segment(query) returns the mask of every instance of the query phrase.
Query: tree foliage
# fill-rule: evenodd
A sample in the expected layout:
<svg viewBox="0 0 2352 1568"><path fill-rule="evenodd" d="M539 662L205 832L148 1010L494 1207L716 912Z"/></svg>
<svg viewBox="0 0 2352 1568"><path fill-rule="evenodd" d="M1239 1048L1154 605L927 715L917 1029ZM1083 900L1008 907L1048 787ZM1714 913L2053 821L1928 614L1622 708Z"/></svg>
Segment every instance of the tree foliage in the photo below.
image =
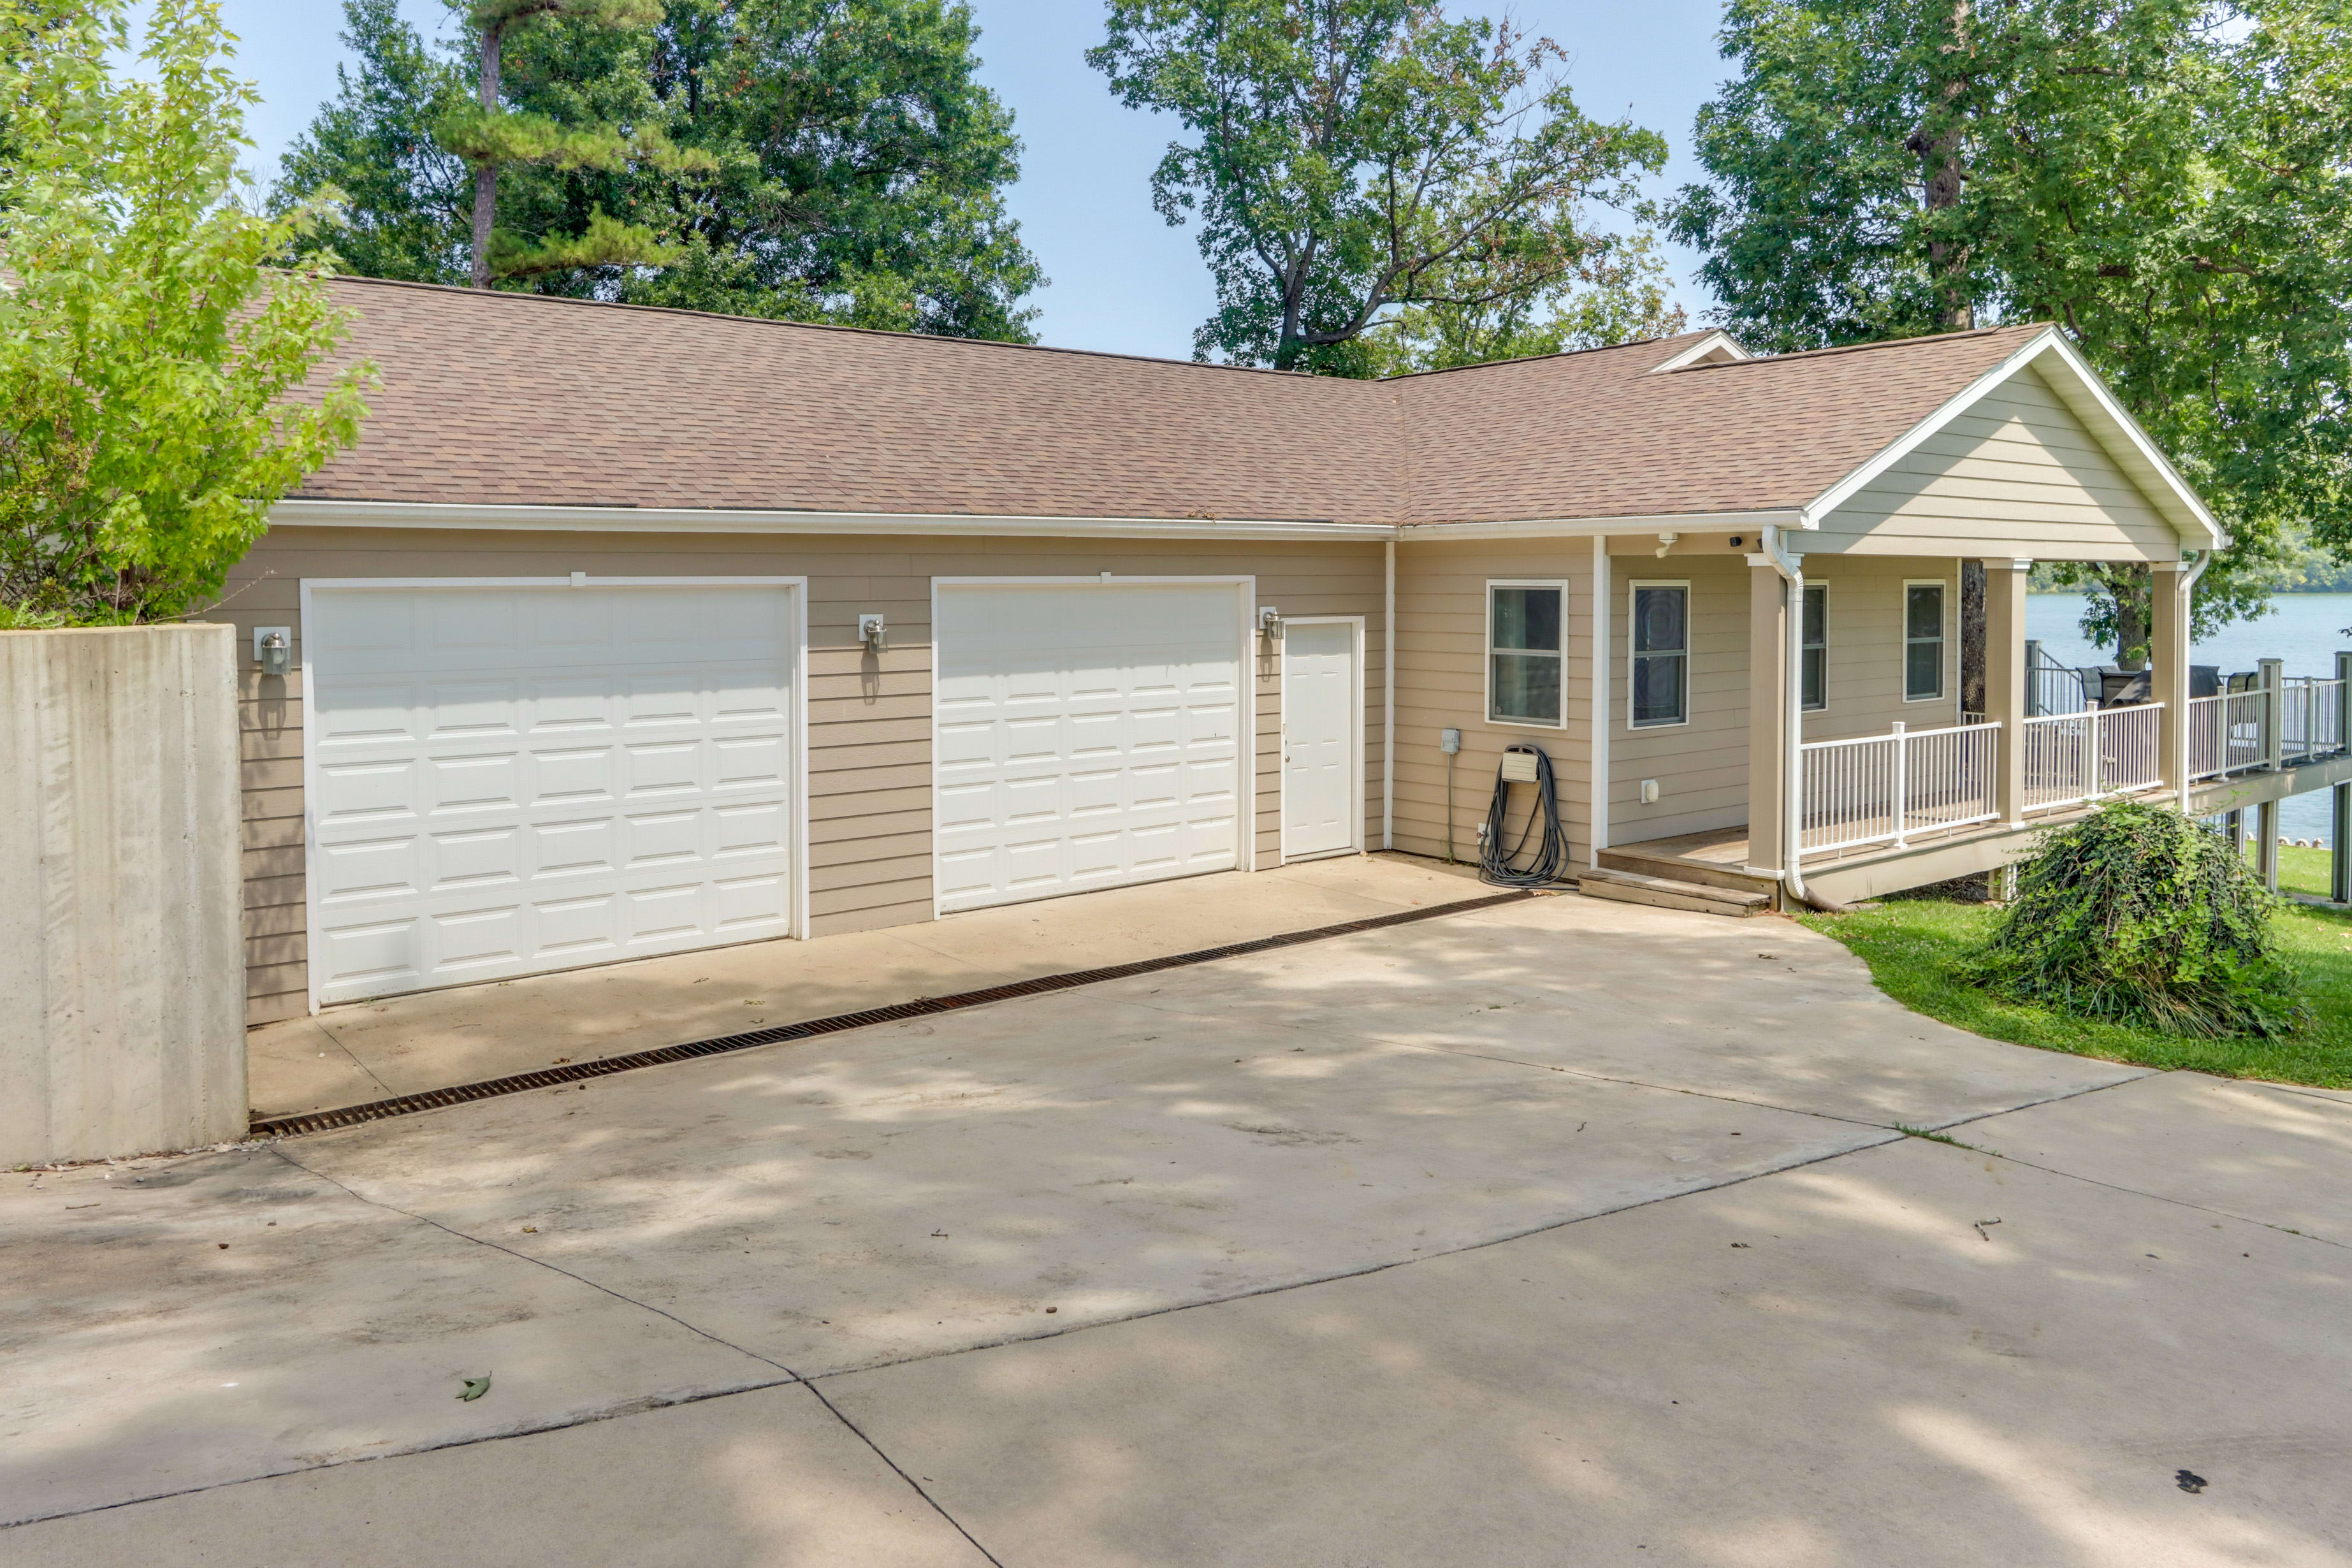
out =
<svg viewBox="0 0 2352 1568"><path fill-rule="evenodd" d="M1366 332L1403 308L1406 359L1442 359L1489 340L1511 353L1563 314L1574 332L1579 283L1608 287L1633 254L1583 227L1587 204L1636 205L1638 178L1664 167L1664 142L1653 132L1588 119L1557 73L1566 58L1557 45L1483 18L1454 19L1432 0L1109 0L1107 39L1087 55L1125 105L1172 113L1191 138L1172 142L1152 178L1155 206L1171 226L1198 218L1201 249L1215 278L1220 309L1194 337L1197 356L1359 375L1382 368ZM1664 312L1617 278L1618 295L1587 320L1603 328L1627 317L1647 323Z"/></svg>
<svg viewBox="0 0 2352 1568"><path fill-rule="evenodd" d="M2352 547L2347 391L2352 383L2352 19L2338 4L2274 0L1731 0L1721 38L1739 74L1699 116L1696 151L1709 179L1681 193L1673 232L1710 253L1703 275L1724 303L1723 321L1756 347L1783 351L2032 319L2057 322L2206 498L2238 542L2200 583L2200 628L2260 608L2262 575L2289 521L2338 548ZM2146 640L2146 572L2084 565L2071 574L2095 600L2085 630L2132 653Z"/></svg>
<svg viewBox="0 0 2352 1568"><path fill-rule="evenodd" d="M357 435L368 368L346 369L305 397L297 397L345 326L318 277L268 267L310 224L307 208L264 218L235 200L233 163L254 89L230 73L215 0L153 0L134 58L126 0L0 0L0 131L8 151L0 190L0 624L120 623L178 616L215 591L264 528L269 505Z"/></svg>
<svg viewBox="0 0 2352 1568"><path fill-rule="evenodd" d="M513 282L540 291L1024 342L1033 315L1020 301L1044 280L1003 206L1020 152L1009 112L975 77L977 32L964 5L947 0L668 0L650 26L620 26L555 14L506 37L499 91L506 123L604 142L581 150L624 157L551 158L507 169L497 183L495 223ZM362 272L422 280L465 281L471 185L461 159L477 33L448 46L424 41L399 18L395 0L344 0L353 68L287 158L278 199L289 202L332 185L349 195L344 218L324 235ZM649 237L659 254L605 261L595 253L599 228Z"/></svg>
<svg viewBox="0 0 2352 1568"><path fill-rule="evenodd" d="M2288 1034L2306 1019L2292 973L2274 952L2269 925L2274 900L2254 879L2231 837L2170 809L2138 802L2119 802L2044 835L2019 872L2018 896L2005 911L1977 968L1977 979L2010 995L2053 1004L2082 1016L2205 1037Z"/></svg>

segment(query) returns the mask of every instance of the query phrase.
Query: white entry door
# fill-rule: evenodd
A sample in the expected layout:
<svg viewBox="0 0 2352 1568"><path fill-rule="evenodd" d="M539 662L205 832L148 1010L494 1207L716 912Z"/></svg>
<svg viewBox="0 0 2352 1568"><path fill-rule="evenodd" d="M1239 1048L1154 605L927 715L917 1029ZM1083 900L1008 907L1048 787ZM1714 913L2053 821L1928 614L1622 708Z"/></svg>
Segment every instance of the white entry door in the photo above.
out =
<svg viewBox="0 0 2352 1568"><path fill-rule="evenodd" d="M940 583L936 589L935 890L941 913L1239 867L1247 797L1242 782L1252 727L1243 660L1243 592L1236 583Z"/></svg>
<svg viewBox="0 0 2352 1568"><path fill-rule="evenodd" d="M1359 738L1361 707L1361 685L1357 646L1360 629L1353 621L1310 621L1287 623L1283 637L1283 851L1286 859L1353 850L1360 847L1360 768Z"/></svg>
<svg viewBox="0 0 2352 1568"><path fill-rule="evenodd" d="M792 927L799 605L790 584L306 584L303 637L307 683L310 957L313 998L323 1004L789 934Z"/></svg>

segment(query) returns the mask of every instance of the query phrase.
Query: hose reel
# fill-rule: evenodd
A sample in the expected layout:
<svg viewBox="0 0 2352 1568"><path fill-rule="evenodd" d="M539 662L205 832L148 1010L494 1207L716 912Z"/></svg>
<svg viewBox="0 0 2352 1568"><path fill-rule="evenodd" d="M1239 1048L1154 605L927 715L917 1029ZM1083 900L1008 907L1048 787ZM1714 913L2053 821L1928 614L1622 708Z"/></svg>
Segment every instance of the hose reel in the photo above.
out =
<svg viewBox="0 0 2352 1568"><path fill-rule="evenodd" d="M1480 847L1480 879L1491 885L1531 889L1549 886L1562 879L1570 863L1569 845L1559 818L1552 768L1548 755L1532 744L1514 743L1505 748ZM1507 851L1503 847L1509 792L1513 784L1534 784L1538 797L1516 844ZM1515 868L1512 862L1530 855L1529 843L1541 823L1541 837L1525 868Z"/></svg>

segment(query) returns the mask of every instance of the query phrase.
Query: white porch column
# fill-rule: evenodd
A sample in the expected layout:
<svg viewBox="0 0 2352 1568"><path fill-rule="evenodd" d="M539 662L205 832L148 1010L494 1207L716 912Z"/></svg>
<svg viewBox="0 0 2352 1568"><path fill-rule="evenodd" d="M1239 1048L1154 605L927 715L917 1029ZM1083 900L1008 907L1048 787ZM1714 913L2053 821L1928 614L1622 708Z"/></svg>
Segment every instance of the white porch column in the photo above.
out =
<svg viewBox="0 0 2352 1568"><path fill-rule="evenodd" d="M1747 866L1759 871L1778 872L1784 869L1787 708L1789 683L1787 660L1789 602L1788 585L1779 568L1766 557L1750 556L1749 692L1748 696L1749 752Z"/></svg>
<svg viewBox="0 0 2352 1568"><path fill-rule="evenodd" d="M2189 717L2190 595L2187 589L2191 575L2180 561L2156 563L2151 574L2150 640L2151 700L2165 704L2159 721L2159 757L2162 780L2185 811L2190 791Z"/></svg>
<svg viewBox="0 0 2352 1568"><path fill-rule="evenodd" d="M2000 822L2011 826L2022 826L2024 786L2022 720L2026 717L2027 644L2025 637L2030 559L1985 559L1985 715L1988 721L2000 727L1994 797Z"/></svg>

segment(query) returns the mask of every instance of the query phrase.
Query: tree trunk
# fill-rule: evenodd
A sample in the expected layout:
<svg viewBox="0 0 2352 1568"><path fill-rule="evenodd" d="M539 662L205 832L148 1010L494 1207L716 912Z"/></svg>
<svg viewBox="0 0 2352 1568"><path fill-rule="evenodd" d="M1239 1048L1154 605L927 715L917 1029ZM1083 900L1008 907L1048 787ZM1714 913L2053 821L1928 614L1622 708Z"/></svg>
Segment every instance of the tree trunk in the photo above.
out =
<svg viewBox="0 0 2352 1568"><path fill-rule="evenodd" d="M1987 579L1985 564L1981 560L1963 559L1960 571L1960 679L1961 708L1964 714L1986 714L1987 652L1988 622L1986 599Z"/></svg>
<svg viewBox="0 0 2352 1568"><path fill-rule="evenodd" d="M470 285L477 289L488 289L491 282L489 258L496 194L497 171L495 163L486 160L475 167L471 242ZM495 111L498 107L503 23L492 23L485 26L481 46L478 100L485 110Z"/></svg>
<svg viewBox="0 0 2352 1568"><path fill-rule="evenodd" d="M2111 566L2104 574L2116 608L2117 664L2127 671L2147 669L2151 629L2150 603L2153 578L2147 568L2127 565Z"/></svg>
<svg viewBox="0 0 2352 1568"><path fill-rule="evenodd" d="M1959 102L1968 86L1964 62L1969 48L1970 0L1953 0L1951 16L1952 43L1944 47L1955 72L1942 86L1944 124L1932 132L1926 124L1906 142L1906 147L1922 159L1926 209L1931 215L1958 206L1966 181L1964 137ZM1968 247L1931 237L1927 247L1929 270L1942 301L1937 322L1947 331L1966 331L1974 327L1973 303L1967 285Z"/></svg>

